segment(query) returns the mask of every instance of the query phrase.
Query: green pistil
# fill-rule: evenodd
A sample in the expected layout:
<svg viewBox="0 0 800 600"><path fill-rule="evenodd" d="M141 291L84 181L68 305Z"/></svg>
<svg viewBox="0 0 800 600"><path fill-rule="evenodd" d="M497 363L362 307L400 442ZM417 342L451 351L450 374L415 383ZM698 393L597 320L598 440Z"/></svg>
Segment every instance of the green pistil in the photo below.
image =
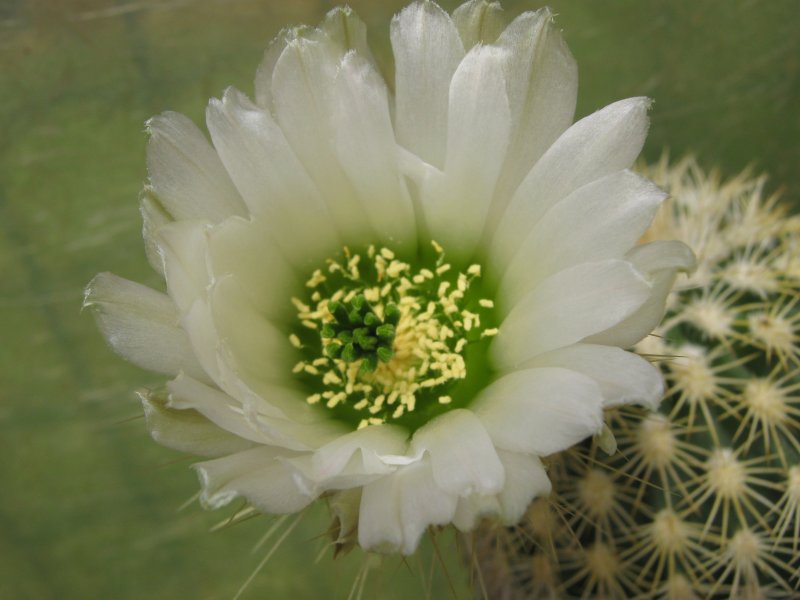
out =
<svg viewBox="0 0 800 600"><path fill-rule="evenodd" d="M348 303L334 301L328 302L328 308L334 319L323 326L320 333L323 340L325 354L331 358L339 358L347 362L362 361L360 368L361 373L370 373L375 371L379 361L388 363L394 355L392 348L400 315L398 307L392 303L386 305L384 319L380 318L363 294L358 294Z"/></svg>

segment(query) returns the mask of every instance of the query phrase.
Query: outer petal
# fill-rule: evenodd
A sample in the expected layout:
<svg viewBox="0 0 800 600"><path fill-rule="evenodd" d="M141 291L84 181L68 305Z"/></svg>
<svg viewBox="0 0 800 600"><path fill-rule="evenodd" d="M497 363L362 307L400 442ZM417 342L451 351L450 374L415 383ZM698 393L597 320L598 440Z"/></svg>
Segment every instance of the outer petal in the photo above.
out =
<svg viewBox="0 0 800 600"><path fill-rule="evenodd" d="M551 483L539 459L535 456L500 450L498 454L506 472L506 485L498 497L501 511L501 516L505 524L512 525L518 523L523 516L531 501L536 497L549 495L551 488Z"/></svg>
<svg viewBox="0 0 800 600"><path fill-rule="evenodd" d="M228 276L215 283L210 293L210 302L213 320L222 345L229 350L238 372L246 379L252 378L258 381L287 382L291 379L292 357L293 350L288 341L288 337L256 310L255 306L249 302L239 282L232 276Z"/></svg>
<svg viewBox="0 0 800 600"><path fill-rule="evenodd" d="M585 263L567 269L547 278L517 303L500 326L500 333L494 340L491 350L496 365L501 369L513 368L538 354L575 343L588 336L613 326L632 315L650 297L651 285L626 261L608 260L596 263Z"/></svg>
<svg viewBox="0 0 800 600"><path fill-rule="evenodd" d="M339 6L328 12L319 27L321 31L328 39L339 47L342 54L352 51L357 52L359 56L373 63L375 63L367 42L367 26L349 6Z"/></svg>
<svg viewBox="0 0 800 600"><path fill-rule="evenodd" d="M577 66L561 34L554 24L551 10L545 8L533 13L523 13L508 26L497 41L498 46L508 51L510 56L506 64L506 81L513 125L511 143L500 182L495 210L504 211L511 196L534 164L572 122L576 103L578 82ZM499 218L503 212L498 212L493 218Z"/></svg>
<svg viewBox="0 0 800 600"><path fill-rule="evenodd" d="M212 138L223 162L252 214L262 217L267 225L269 233L287 257L291 257L297 266L302 267L339 245L335 229L331 227L330 216L325 203L308 174L293 152L282 132L269 113L259 108L237 90L228 88L221 101L212 99L207 110L207 121ZM298 246L304 249L297 253Z"/></svg>
<svg viewBox="0 0 800 600"><path fill-rule="evenodd" d="M180 410L193 409L200 413L221 428L247 440L300 451L316 449L341 434L331 422L306 423L295 419L285 418L277 407L289 403L304 404L304 396L293 390L272 386L267 397L259 397L252 394L241 399L183 376L167 384L170 394L168 407Z"/></svg>
<svg viewBox="0 0 800 600"><path fill-rule="evenodd" d="M403 533L401 525L399 505L399 493L397 489L397 480L392 476L386 476L364 486L362 494L358 523L358 539L360 546L366 550L390 553L395 551L403 545Z"/></svg>
<svg viewBox="0 0 800 600"><path fill-rule="evenodd" d="M310 495L317 495L323 491L334 489L346 489L362 485L392 472L396 469L381 460L381 456L405 453L407 433L400 428L389 426L363 428L341 436L320 448L312 455L306 455L286 461L296 472L296 480L301 489Z"/></svg>
<svg viewBox="0 0 800 600"><path fill-rule="evenodd" d="M211 225L206 221L177 221L161 227L158 231L158 239L164 261L164 269L168 293L181 313L185 313L197 299L203 297L210 282L210 276L207 263L207 240L206 233Z"/></svg>
<svg viewBox="0 0 800 600"><path fill-rule="evenodd" d="M391 25L391 39L395 62L395 75L396 110L395 127L399 143L426 161L439 167L444 163L448 105L450 81L458 65L464 56L464 50L457 28L448 15L434 3L425 1L412 3L394 18Z"/></svg>
<svg viewBox="0 0 800 600"><path fill-rule="evenodd" d="M457 506L453 521L454 526L462 532L468 532L473 530L478 524L480 519L497 515L500 513L500 505L496 496L492 495L487 496L478 494L473 494L466 497L459 497Z"/></svg>
<svg viewBox="0 0 800 600"><path fill-rule="evenodd" d="M388 95L384 81L371 64L354 52L350 52L343 61L335 83L335 130L337 155L344 169L361 198L362 209L375 230L384 241L400 248L413 246L416 240L416 223L410 196L399 170L397 158L397 146L390 116Z"/></svg>
<svg viewBox="0 0 800 600"><path fill-rule="evenodd" d="M503 10L499 2L484 0L471 0L457 7L451 16L457 28L464 47L467 51L477 44L491 44L495 42L505 26L505 20L503 16Z"/></svg>
<svg viewBox="0 0 800 600"><path fill-rule="evenodd" d="M199 456L215 457L227 455L245 450L253 447L253 443L220 428L195 410L178 410L167 408L167 400L154 393L138 393L142 402L147 425L151 435L155 441L167 447Z"/></svg>
<svg viewBox="0 0 800 600"><path fill-rule="evenodd" d="M273 73L277 62L290 40L294 39L298 33L298 29L283 29L278 34L269 44L257 69L254 83L256 103L266 110L273 111L272 83Z"/></svg>
<svg viewBox="0 0 800 600"><path fill-rule="evenodd" d="M457 497L444 491L435 484L430 463L426 458L400 469L394 473L364 486L359 521L359 543L365 549L383 552L399 551L407 555L414 552L424 531L431 525L443 525L451 522L456 512Z"/></svg>
<svg viewBox="0 0 800 600"><path fill-rule="evenodd" d="M186 117L178 113L167 112L148 120L147 125L150 136L147 151L147 165L152 187L167 211L176 219L207 219L214 222L235 214L244 215L246 210L218 157L200 130Z"/></svg>
<svg viewBox="0 0 800 600"><path fill-rule="evenodd" d="M517 371L504 376L485 389L475 401L474 410L483 423L497 447L508 451L546 456L569 447L595 433L602 427L602 395L598 385L586 376L570 370L555 368L539 368Z"/></svg>
<svg viewBox="0 0 800 600"><path fill-rule="evenodd" d="M695 266L695 257L687 245L677 241L662 241L639 246L628 252L628 258L637 268L641 272L646 274L652 282L652 290L648 299L638 310L623 321L605 331L586 338L585 342L617 346L625 348L632 346L654 330L664 316L667 297L672 287L678 271L691 271Z"/></svg>
<svg viewBox="0 0 800 600"><path fill-rule="evenodd" d="M433 236L453 253L469 255L479 240L484 227L499 173L505 157L511 125L510 113L503 75L503 65L507 53L490 46L477 46L470 51L458 67L451 81L448 114L447 145L444 176L433 180L424 195L425 207L428 225Z"/></svg>
<svg viewBox="0 0 800 600"><path fill-rule="evenodd" d="M343 54L340 48L323 35L317 39L296 38L287 44L274 69L272 90L276 119L295 153L310 174L318 189L322 191L335 225L342 237L352 244L366 241L375 235L361 208L358 196L350 184L336 157L332 143L335 137L332 125L334 83Z"/></svg>
<svg viewBox="0 0 800 600"><path fill-rule="evenodd" d="M529 172L513 196L495 232L492 261L501 271L535 224L550 207L576 189L596 179L631 166L641 150L648 129L647 109L650 101L645 98L633 98L614 103L577 122L559 137Z"/></svg>
<svg viewBox="0 0 800 600"><path fill-rule="evenodd" d="M214 460L194 464L203 488L200 500L211 508L218 508L226 505L237 497L243 497L261 511L273 514L280 514L297 512L309 504L312 499L300 492L293 481L290 471L279 460L294 454L265 446L256 448Z"/></svg>
<svg viewBox="0 0 800 600"><path fill-rule="evenodd" d="M608 407L632 403L638 403L656 409L663 396L664 388L663 380L658 369L641 357L616 347L586 344L576 344L540 355L525 363L525 368L548 367L559 367L574 370L591 378L599 385L603 395L604 407Z"/></svg>
<svg viewBox="0 0 800 600"><path fill-rule="evenodd" d="M206 375L192 352L188 337L178 326L178 313L169 297L145 286L124 279L109 273L101 273L94 278L86 288L84 306L92 308L100 329L111 347L125 359L142 368L160 373L174 375L181 371L192 373L196 377L205 379Z"/></svg>
<svg viewBox="0 0 800 600"><path fill-rule="evenodd" d="M176 410L194 410L201 414L215 425L243 439L258 443L265 443L269 440L243 417L241 405L237 400L221 391L186 376L181 375L167 384L169 395L167 407Z"/></svg>
<svg viewBox="0 0 800 600"><path fill-rule="evenodd" d="M285 322L296 316L296 309L288 301L302 285L295 273L270 239L267 225L262 218L254 218L249 221L235 216L208 230L208 262L212 276L216 281L232 274L256 310L275 322Z"/></svg>
<svg viewBox="0 0 800 600"><path fill-rule="evenodd" d="M318 29L303 27L282 30L270 43L257 70L255 81L255 95L258 105L268 110L273 110L273 75L277 62L287 45L300 37L317 40L325 40L335 45L342 54L350 50L355 50L362 56L372 61L371 53L367 44L367 27L349 6L335 8L328 13Z"/></svg>
<svg viewBox="0 0 800 600"><path fill-rule="evenodd" d="M171 216L156 198L152 189L146 187L140 198L140 212L143 220L142 233L147 258L152 268L164 278L164 261L156 232L163 226L173 221Z"/></svg>
<svg viewBox="0 0 800 600"><path fill-rule="evenodd" d="M584 261L589 257L594 261L609 259L621 259L634 245L648 227L666 194L649 181L629 171L621 171L581 187L551 208L534 227L507 268L501 286L511 303L547 276Z"/></svg>
<svg viewBox="0 0 800 600"><path fill-rule="evenodd" d="M463 496L474 494L496 494L502 489L504 482L504 472L491 440L481 422L471 411L462 409L450 411L436 418L418 430L414 435L411 446L411 455L424 451L428 452L434 479L437 485L447 492Z"/></svg>

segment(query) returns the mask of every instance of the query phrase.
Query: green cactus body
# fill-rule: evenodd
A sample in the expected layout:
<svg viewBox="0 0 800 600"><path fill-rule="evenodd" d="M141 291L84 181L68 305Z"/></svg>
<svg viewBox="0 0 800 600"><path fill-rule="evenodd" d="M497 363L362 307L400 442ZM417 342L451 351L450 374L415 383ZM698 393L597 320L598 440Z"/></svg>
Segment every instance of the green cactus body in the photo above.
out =
<svg viewBox="0 0 800 600"><path fill-rule="evenodd" d="M479 542L480 564L487 587L503 598L667 598L675 600L698 598L800 598L800 239L800 217L789 217L775 197L764 197L764 179L743 174L727 182L703 172L691 158L671 166L664 159L645 173L672 194L647 237L683 239L697 252L699 268L671 294L663 326L635 349L662 367L667 393L658 414L629 408L607 412L608 432L587 444L551 458L549 467L555 490L551 498L534 502L522 526L508 530L486 529Z"/></svg>

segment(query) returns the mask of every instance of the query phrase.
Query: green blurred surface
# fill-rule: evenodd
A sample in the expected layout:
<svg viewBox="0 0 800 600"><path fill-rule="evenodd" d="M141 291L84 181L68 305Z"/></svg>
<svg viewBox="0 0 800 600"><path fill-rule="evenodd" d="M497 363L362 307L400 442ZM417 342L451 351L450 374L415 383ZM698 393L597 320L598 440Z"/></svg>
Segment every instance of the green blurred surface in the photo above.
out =
<svg viewBox="0 0 800 600"><path fill-rule="evenodd" d="M157 286L142 252L137 197L144 175L144 119L163 110L179 110L199 121L208 98L232 84L251 93L251 79L266 43L284 25L316 21L332 4L327 2L230 0L222 1L0 0L0 331L0 482L0 598L231 598L265 553L250 550L269 525L264 518L211 534L207 530L225 514L206 513L195 505L177 510L198 488L188 460L151 442L132 391L161 379L125 364L106 347L88 314L79 314L82 287L101 269ZM773 175L773 189L786 185L788 198L798 198L800 153L800 13L794 0L620 1L551 3L581 68L580 116L623 96L648 95L656 100L646 156L653 160L668 146L675 156L694 149L703 163L733 174L749 163ZM243 598L346 598L362 561L357 553L334 563L327 556L315 565L325 520L321 510L309 516L254 582ZM365 598L449 597L440 567L431 592L420 583L430 569L431 551L405 565L394 559L372 577ZM389 18L403 3L359 0L350 3L371 26L373 46L386 63ZM514 1L504 3L511 15L543 3Z"/></svg>

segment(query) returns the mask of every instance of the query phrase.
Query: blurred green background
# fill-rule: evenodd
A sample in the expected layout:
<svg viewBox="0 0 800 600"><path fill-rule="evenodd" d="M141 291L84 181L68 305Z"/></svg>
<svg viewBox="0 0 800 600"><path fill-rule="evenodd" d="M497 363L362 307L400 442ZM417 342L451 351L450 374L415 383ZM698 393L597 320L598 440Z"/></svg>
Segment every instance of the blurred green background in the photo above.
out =
<svg viewBox="0 0 800 600"><path fill-rule="evenodd" d="M142 253L137 197L144 175L144 119L163 110L179 110L200 121L207 99L232 84L251 93L253 74L268 40L283 26L318 20L334 3L303 0L0 0L0 366L0 598L231 598L266 551L250 552L269 524L264 518L210 534L208 529L224 517L193 506L177 511L198 489L188 460L150 441L132 390L161 380L124 363L105 346L89 315L79 313L82 288L101 269L157 286ZM731 175L749 164L772 175L772 190L785 187L787 199L797 199L800 186L800 11L795 0L658 0L620 0L604 2L551 2L581 69L579 117L623 96L646 95L656 99L646 157L655 160L666 146L676 156L695 150L701 163ZM327 556L315 565L326 520L320 512L310 515L249 588L243 598L347 598L362 560L357 553L334 563ZM394 559L372 578L364 598L449 597L440 567L431 586L426 582L432 560L430 547L406 565ZM388 64L388 21L404 2L355 0L351 4L370 25L374 50ZM503 3L510 16L545 3L514 0ZM452 544L443 545L451 563L456 559Z"/></svg>

